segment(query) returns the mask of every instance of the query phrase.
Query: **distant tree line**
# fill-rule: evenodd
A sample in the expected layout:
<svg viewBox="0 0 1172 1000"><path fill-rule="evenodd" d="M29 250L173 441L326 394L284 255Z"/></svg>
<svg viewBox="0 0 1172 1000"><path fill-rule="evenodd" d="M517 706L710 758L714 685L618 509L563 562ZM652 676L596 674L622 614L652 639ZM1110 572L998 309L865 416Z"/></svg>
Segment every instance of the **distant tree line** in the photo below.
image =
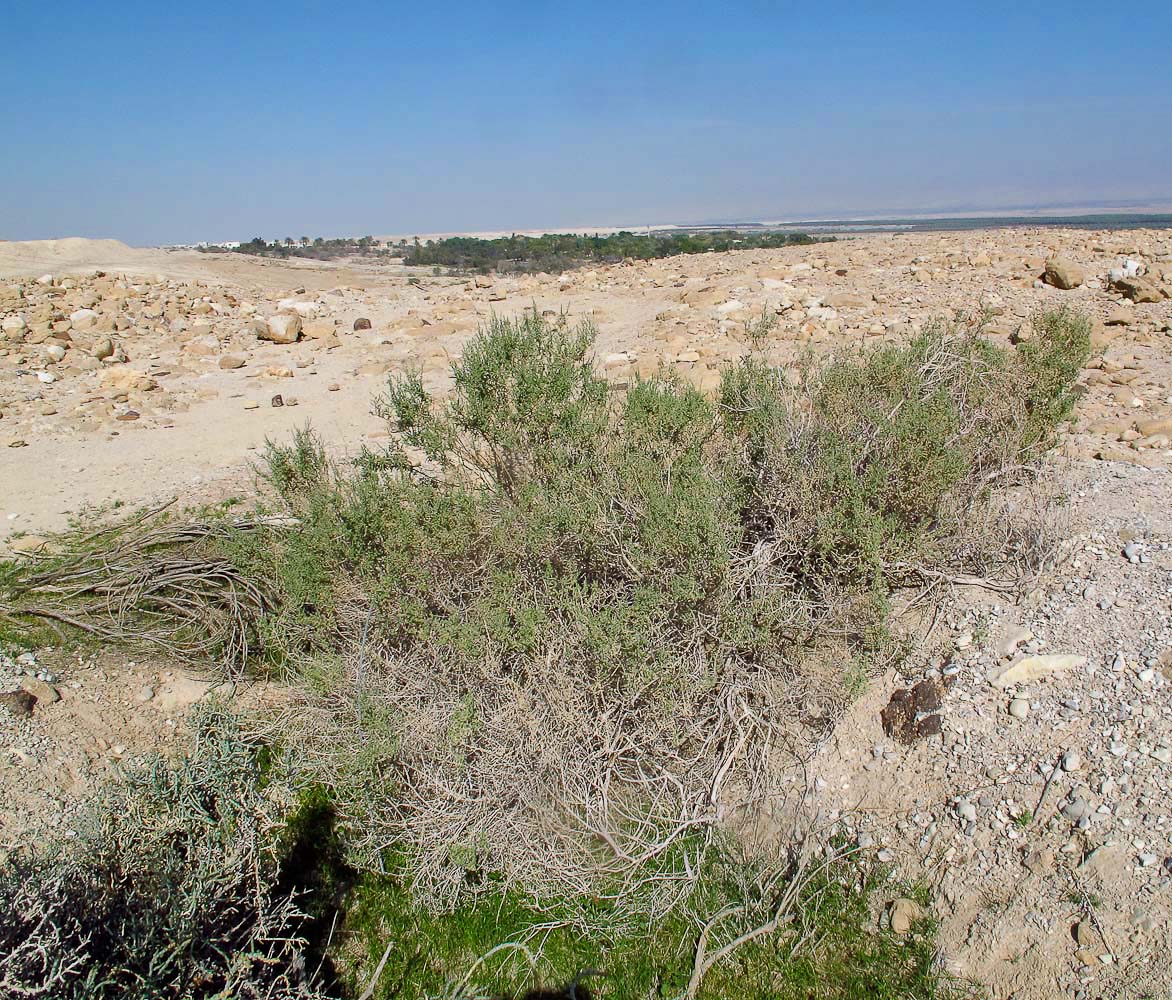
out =
<svg viewBox="0 0 1172 1000"><path fill-rule="evenodd" d="M815 237L801 232L721 230L678 231L642 234L624 231L609 235L549 234L538 236L513 235L496 239L454 237L432 241L400 239L397 243L378 241L373 236L311 239L307 236L268 240L259 236L238 245L236 252L265 257L329 259L358 255L365 256L401 257L405 264L459 273L498 271L560 271L591 264L614 263L627 259L646 260L678 255L746 249L766 249L831 241L836 237ZM223 247L204 247L204 252L227 252Z"/></svg>
<svg viewBox="0 0 1172 1000"><path fill-rule="evenodd" d="M320 236L311 240L307 235L296 240L292 237L270 240L258 236L246 242L241 243L236 252L259 256L284 258L293 257L316 259L328 259L356 255L376 255L401 254L401 250L391 250L373 237L369 236L326 239Z"/></svg>
<svg viewBox="0 0 1172 1000"><path fill-rule="evenodd" d="M798 233L722 230L640 234L625 231L605 236L550 234L539 236L514 235L492 240L458 237L423 243L417 241L405 248L405 264L448 268L459 271L516 270L556 271L592 263L611 263L628 259L645 260L678 255L746 249L776 248L820 242L824 239Z"/></svg>

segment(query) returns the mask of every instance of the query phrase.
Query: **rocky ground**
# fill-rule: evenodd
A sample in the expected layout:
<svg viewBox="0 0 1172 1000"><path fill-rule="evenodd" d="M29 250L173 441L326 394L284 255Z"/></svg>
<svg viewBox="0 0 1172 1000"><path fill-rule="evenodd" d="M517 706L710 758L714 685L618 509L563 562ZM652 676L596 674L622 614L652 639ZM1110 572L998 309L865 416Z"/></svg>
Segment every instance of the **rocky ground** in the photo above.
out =
<svg viewBox="0 0 1172 1000"><path fill-rule="evenodd" d="M1072 491L1070 530L1060 563L1025 600L1017 602L968 587L952 593L903 676L890 676L857 702L819 758L815 770L819 805L867 846L890 858L907 878L931 885L934 914L942 921L942 958L955 973L988 984L995 998L1167 996L1172 983L1166 957L1172 942L1172 502L1168 468L1085 461L1067 471ZM885 732L879 715L893 692L926 679L940 681L942 733L906 744Z"/></svg>
<svg viewBox="0 0 1172 1000"><path fill-rule="evenodd" d="M415 365L441 391L450 365L484 317L531 308L593 319L599 329L598 366L616 386L667 364L709 390L721 363L746 351L744 325L764 311L778 320L767 349L778 362L847 345L902 339L934 317L985 310L993 338L1029 337L1029 317L1040 309L1069 303L1094 317L1097 355L1085 373L1075 425L1056 461L1071 498L1062 561L1025 600L968 587L950 592L905 676L888 676L857 703L815 763L818 807L910 878L928 881L941 927L942 960L1003 998L1161 996L1169 992L1168 949L1172 942L1172 269L1172 231L1019 230L882 236L783 250L709 254L550 275L465 279L351 265L287 263L77 245L0 244L0 540L28 551L87 503L217 499L247 489L254 449L310 421L340 454L383 432L369 405L387 373ZM0 662L0 692L28 687L41 697L27 719L0 709L0 850L28 843L123 755L166 743L187 706L211 686L162 663L132 664L111 655L79 662L47 650L31 662ZM879 719L893 692L925 678L939 682L941 732L906 744Z"/></svg>

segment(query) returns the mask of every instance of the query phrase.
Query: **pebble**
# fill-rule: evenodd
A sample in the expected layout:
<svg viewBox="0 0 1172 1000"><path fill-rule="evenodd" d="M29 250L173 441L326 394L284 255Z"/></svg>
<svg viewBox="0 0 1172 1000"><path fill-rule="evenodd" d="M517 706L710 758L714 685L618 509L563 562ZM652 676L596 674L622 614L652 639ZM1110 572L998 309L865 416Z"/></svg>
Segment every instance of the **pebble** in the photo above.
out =
<svg viewBox="0 0 1172 1000"><path fill-rule="evenodd" d="M1014 719L1023 720L1029 715L1030 707L1028 700L1020 698L1016 698L1011 701L1008 708L1009 713Z"/></svg>
<svg viewBox="0 0 1172 1000"><path fill-rule="evenodd" d="M1062 767L1064 771L1071 772L1079 770L1082 764L1082 759L1080 754L1076 751L1070 750L1063 755L1062 762Z"/></svg>

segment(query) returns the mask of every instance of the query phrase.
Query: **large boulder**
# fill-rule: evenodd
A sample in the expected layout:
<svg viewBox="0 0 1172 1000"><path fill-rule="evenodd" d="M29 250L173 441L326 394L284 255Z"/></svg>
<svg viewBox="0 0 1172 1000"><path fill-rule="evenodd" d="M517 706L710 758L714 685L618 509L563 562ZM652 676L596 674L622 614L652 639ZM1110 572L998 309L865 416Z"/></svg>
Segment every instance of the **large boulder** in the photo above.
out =
<svg viewBox="0 0 1172 1000"><path fill-rule="evenodd" d="M1121 277L1113 282L1111 287L1132 301L1138 303L1156 303L1162 301L1163 293L1155 284L1145 278L1139 277Z"/></svg>
<svg viewBox="0 0 1172 1000"><path fill-rule="evenodd" d="M81 308L71 313L69 317L73 329L78 330L84 330L93 327L97 322L99 318L99 314L91 308Z"/></svg>
<svg viewBox="0 0 1172 1000"><path fill-rule="evenodd" d="M1084 280L1084 274L1080 267L1067 259L1056 256L1045 260L1043 280L1054 287L1065 290L1073 289L1083 284Z"/></svg>
<svg viewBox="0 0 1172 1000"><path fill-rule="evenodd" d="M295 343L300 337L302 329L302 317L296 313L280 313L269 318L265 324L264 331L259 334L261 338L279 344L288 344Z"/></svg>

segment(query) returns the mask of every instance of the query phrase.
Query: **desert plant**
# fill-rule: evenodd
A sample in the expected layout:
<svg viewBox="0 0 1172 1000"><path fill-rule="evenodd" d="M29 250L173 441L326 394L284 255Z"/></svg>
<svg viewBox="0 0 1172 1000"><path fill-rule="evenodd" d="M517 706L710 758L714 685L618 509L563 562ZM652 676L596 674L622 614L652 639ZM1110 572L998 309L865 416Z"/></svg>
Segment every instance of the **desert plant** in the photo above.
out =
<svg viewBox="0 0 1172 1000"><path fill-rule="evenodd" d="M181 520L168 519L167 506L103 524L96 531L82 526L61 538L52 555L0 566L0 627L17 630L27 622L74 628L97 638L130 646L149 646L172 654L215 659L229 672L239 677L256 646L258 624L270 606L263 580L245 575L218 547L232 539L288 524L286 518L264 516L231 519L224 511L206 512L206 517Z"/></svg>
<svg viewBox="0 0 1172 1000"><path fill-rule="evenodd" d="M1088 355L1084 319L1064 312L1039 318L1042 335L1012 353L998 349L973 329L936 323L905 345L889 345L858 355L806 367L790 378L750 356L732 369L722 383L721 407L728 433L740 444L747 495L745 522L752 526L762 558L804 588L816 590L861 584L888 586L907 567L948 564L965 521L991 496L990 485L1007 471L1036 459L1070 409L1073 383Z"/></svg>
<svg viewBox="0 0 1172 1000"><path fill-rule="evenodd" d="M129 772L86 807L75 838L56 845L46 856L11 859L0 870L0 996L78 1000L169 997L178 1000L225 997L282 1000L319 997L303 958L305 918L294 894L281 887L281 835L291 788L272 761L221 711L212 707L197 715L189 757L175 763L158 758Z"/></svg>
<svg viewBox="0 0 1172 1000"><path fill-rule="evenodd" d="M638 382L624 395L611 394L590 363L592 327L525 316L491 321L454 366L451 398L435 401L417 376L394 379L380 405L393 433L388 448L335 464L309 431L267 452L277 515L203 529L199 545L265 596L248 645L313 682L315 698L290 721L322 781L334 791L354 864L374 872L393 864L417 898L440 910L504 888L534 900L577 900L566 919L590 927L592 900L608 901L607 925L631 927L671 912L698 886L718 827L764 807L788 816L781 778L823 735L869 668L892 653L885 617L891 588L991 566L965 527L993 517L1008 474L1035 460L1066 414L1084 351L1081 320L1069 313L1042 319L1034 345L1004 352L969 328L935 325L911 341L779 371L754 354L726 370L716 402L666 376ZM91 622L115 563L65 560ZM18 575L15 604L26 609L49 593L66 605L54 578ZM150 622L190 622L191 608L157 603ZM1033 536L1019 532L1020 559L1036 562ZM123 615L141 610L131 591ZM117 551L135 553L134 534Z"/></svg>

